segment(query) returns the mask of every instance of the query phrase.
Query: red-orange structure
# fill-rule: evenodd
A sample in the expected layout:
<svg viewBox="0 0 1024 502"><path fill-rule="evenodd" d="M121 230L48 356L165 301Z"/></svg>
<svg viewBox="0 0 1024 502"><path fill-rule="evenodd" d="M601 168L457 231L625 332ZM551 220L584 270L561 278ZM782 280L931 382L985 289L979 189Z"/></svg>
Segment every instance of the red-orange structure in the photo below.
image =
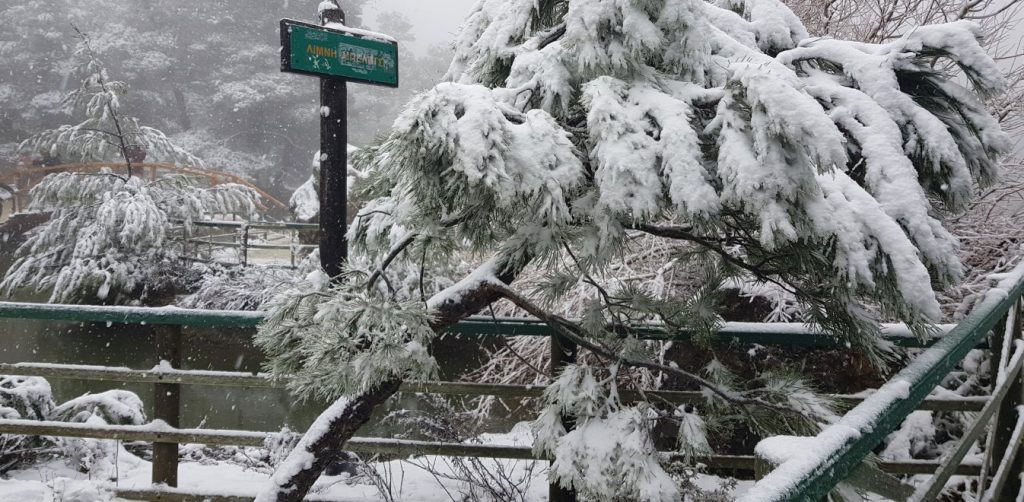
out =
<svg viewBox="0 0 1024 502"><path fill-rule="evenodd" d="M98 172L103 168L108 168L116 172L127 173L127 165L122 163L102 162L77 164L62 164L39 167L19 167L0 171L0 189L13 193L13 212L20 210L27 199L29 190L46 175L59 172L94 173ZM271 204L280 208L288 208L285 204L252 183L237 175L204 169L199 167L184 167L169 163L132 163L133 174L147 177L153 181L162 173L175 173L203 177L209 179L211 186L226 183L236 183L253 189L265 200Z"/></svg>

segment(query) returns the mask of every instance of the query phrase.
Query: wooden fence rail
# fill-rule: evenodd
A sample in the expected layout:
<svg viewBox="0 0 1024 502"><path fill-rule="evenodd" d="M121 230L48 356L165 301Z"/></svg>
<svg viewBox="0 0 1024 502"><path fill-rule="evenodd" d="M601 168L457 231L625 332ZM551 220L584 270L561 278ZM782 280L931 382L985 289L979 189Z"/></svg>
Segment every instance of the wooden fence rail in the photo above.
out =
<svg viewBox="0 0 1024 502"><path fill-rule="evenodd" d="M139 370L98 366L25 363L8 364L0 363L0 374L66 379L134 383L167 383L185 385L218 386L260 388L282 388L284 383L270 379L267 375L239 372L180 370L160 368L152 370ZM545 387L533 385L485 384L475 383L438 381L434 382L406 382L401 388L401 392L458 396L490 396L513 399L536 398L543 394ZM990 400L989 396L968 396L964 397L928 397L920 404L920 410L980 412ZM644 396L653 397L675 404L698 403L706 401L706 395L699 391L645 391L642 395L637 391L620 390L619 397L626 402L636 402L644 400ZM859 395L830 394L829 398L850 407L862 402L870 393Z"/></svg>

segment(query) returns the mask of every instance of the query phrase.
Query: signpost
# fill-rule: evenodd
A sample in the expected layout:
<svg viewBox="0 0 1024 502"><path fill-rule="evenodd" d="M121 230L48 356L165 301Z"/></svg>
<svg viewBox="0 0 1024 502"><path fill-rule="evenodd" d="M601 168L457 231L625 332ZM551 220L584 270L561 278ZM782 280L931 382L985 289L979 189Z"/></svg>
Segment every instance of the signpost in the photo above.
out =
<svg viewBox="0 0 1024 502"><path fill-rule="evenodd" d="M388 37L344 26L344 14L336 3L324 1L320 6L321 26L285 19L281 20L280 28L281 44L281 71L320 77L321 125L320 142L319 243L321 266L331 278L339 276L347 259L347 243L345 237L347 222L347 82L352 82L392 87L398 87L399 80L397 43Z"/></svg>

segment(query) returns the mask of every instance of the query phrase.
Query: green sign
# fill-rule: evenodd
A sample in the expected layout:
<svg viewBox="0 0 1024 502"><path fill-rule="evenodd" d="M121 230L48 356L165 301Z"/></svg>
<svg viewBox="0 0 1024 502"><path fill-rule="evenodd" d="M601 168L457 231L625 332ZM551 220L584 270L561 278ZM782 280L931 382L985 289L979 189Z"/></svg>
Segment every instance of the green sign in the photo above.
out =
<svg viewBox="0 0 1024 502"><path fill-rule="evenodd" d="M323 78L333 78L398 88L398 43L358 30L349 31L330 28L284 19L280 22L282 50L281 57L282 71L317 76Z"/></svg>

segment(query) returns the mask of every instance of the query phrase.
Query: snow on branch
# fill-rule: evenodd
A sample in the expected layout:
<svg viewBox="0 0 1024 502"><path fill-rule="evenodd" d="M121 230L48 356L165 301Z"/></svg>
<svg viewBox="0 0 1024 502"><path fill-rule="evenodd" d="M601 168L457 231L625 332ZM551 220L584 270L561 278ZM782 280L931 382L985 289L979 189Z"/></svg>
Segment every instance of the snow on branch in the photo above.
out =
<svg viewBox="0 0 1024 502"><path fill-rule="evenodd" d="M675 368L628 328L637 321L662 321L667 328L712 333L721 325L722 291L730 284L771 285L792 299L802 320L845 340L879 366L892 358L892 348L881 339L879 321L902 321L919 337L942 315L933 288L961 280L956 238L944 227L944 213L966 206L977 187L992 183L1009 142L982 102L1002 88L997 68L978 43L979 29L965 22L922 28L879 44L811 38L794 13L778 0L480 0L463 25L446 81L412 99L385 138L356 154L353 167L369 174L362 194L369 200L350 231L351 242L371 260L355 285L305 288L285 296L263 339L280 373L309 370L293 388L302 395L366 394L352 403L379 402L373 386L431 372L425 349L430 330L503 297L547 321L606 365L594 371L604 380L618 363L681 376L711 390L703 409L658 415L692 432L719 400L746 411L744 422L761 432L810 429L830 420L828 409L799 378L784 374L759 374L755 387L737 391L726 369L708 367L705 376ZM592 410L572 406L579 429L559 433L552 417L545 451L558 454L554 478L598 499L674 500L676 484L658 472L649 451L644 409L618 407L608 385ZM616 281L616 274L640 275L621 259L648 254L666 258L652 277L679 276L695 282L690 288L646 288L638 281ZM483 254L500 256L442 292L424 286L428 271L448 270L453 255L478 257ZM543 317L550 308L582 288L590 296L575 303L578 323ZM375 284L391 282L387 269L419 271L419 301L406 289ZM529 293L513 293L506 287L531 262L539 282ZM629 451L612 466L591 452ZM690 448L704 444L695 432ZM364 288L363 273L377 286ZM585 390L581 376L572 387Z"/></svg>

